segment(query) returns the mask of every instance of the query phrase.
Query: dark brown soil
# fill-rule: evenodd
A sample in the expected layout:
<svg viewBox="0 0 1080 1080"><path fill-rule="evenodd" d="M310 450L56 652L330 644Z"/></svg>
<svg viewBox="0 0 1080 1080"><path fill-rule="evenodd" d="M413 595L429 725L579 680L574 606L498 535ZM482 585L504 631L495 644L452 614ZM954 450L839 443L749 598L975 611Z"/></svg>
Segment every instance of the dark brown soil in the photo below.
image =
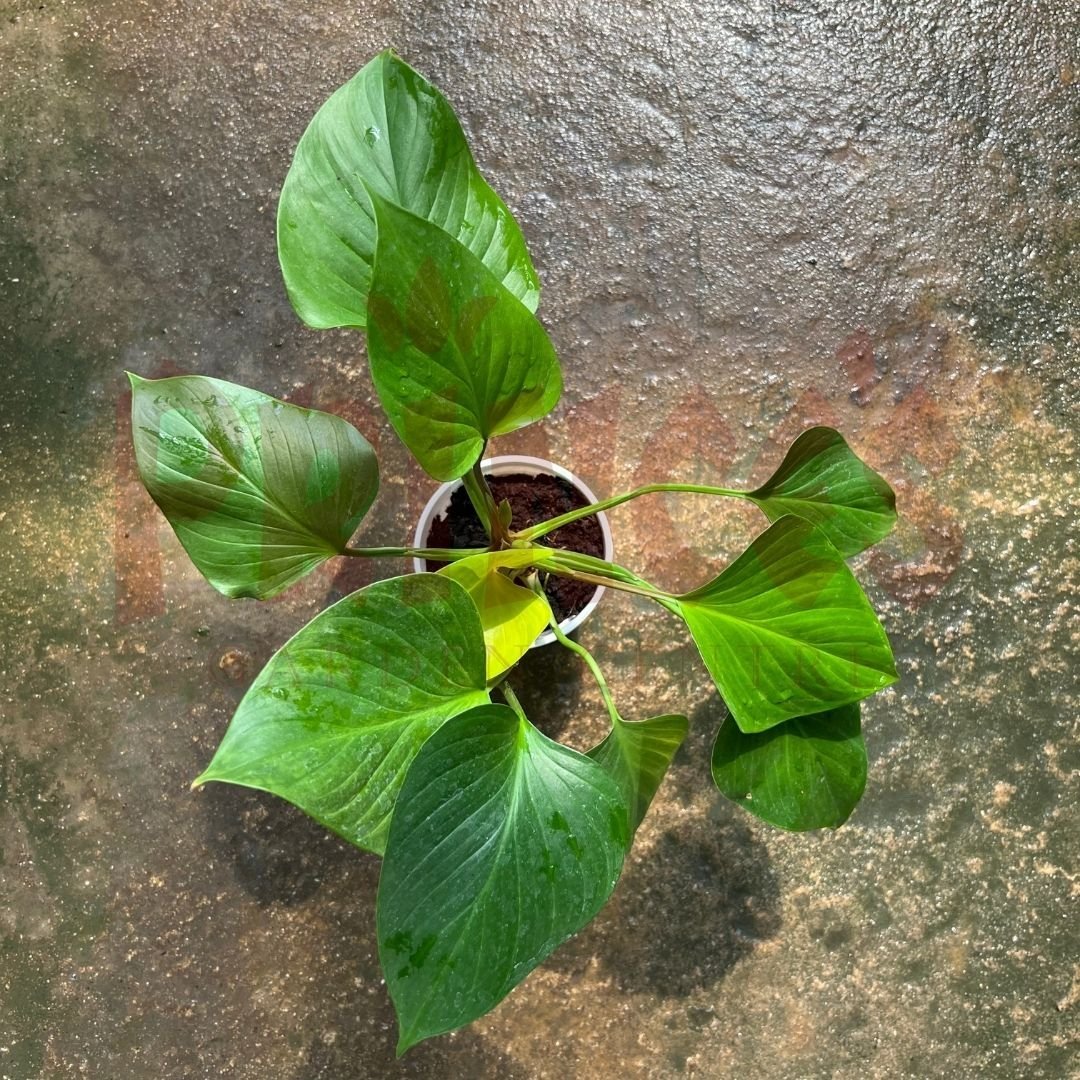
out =
<svg viewBox="0 0 1080 1080"><path fill-rule="evenodd" d="M545 475L510 474L487 478L497 504L507 499L512 511L511 528L519 530L586 505L587 501L573 485L562 478ZM489 541L463 486L453 493L447 513L433 521L428 538L428 546L457 548L480 547ZM603 558L604 553L603 534L595 515L568 524L548 535L542 542L551 546ZM560 622L575 615L585 607L595 591L595 586L549 575L544 586L552 611ZM443 565L428 561L428 568L435 571Z"/></svg>

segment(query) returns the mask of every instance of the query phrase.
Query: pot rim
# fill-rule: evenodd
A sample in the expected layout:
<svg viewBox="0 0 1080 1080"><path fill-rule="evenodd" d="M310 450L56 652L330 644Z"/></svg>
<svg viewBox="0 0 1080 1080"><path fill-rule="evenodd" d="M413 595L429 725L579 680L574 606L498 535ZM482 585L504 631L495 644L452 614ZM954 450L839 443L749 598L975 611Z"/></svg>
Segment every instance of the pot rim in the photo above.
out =
<svg viewBox="0 0 1080 1080"><path fill-rule="evenodd" d="M600 501L584 481L563 466L539 457L512 454L495 456L481 460L481 468L487 474L496 476L521 471L531 475L554 475L571 483L591 504ZM427 534L436 515L446 513L454 490L461 486L462 480L444 482L432 495L419 516L412 544L417 548L425 547ZM560 622L559 626L564 634L569 634L580 626L593 613L606 590L604 586L597 586L585 607L577 614ZM612 535L606 514L599 511L596 515L602 531L604 546L603 559L611 562L614 551ZM530 648L536 648L556 641L554 634L549 627L541 633ZM416 573L425 572L425 559L413 558L413 568Z"/></svg>

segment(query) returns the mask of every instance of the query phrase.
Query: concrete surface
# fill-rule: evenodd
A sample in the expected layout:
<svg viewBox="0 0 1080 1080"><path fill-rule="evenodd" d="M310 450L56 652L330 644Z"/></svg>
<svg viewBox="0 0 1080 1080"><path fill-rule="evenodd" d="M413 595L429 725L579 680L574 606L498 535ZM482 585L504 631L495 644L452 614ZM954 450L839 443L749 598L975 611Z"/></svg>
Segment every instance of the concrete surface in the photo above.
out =
<svg viewBox="0 0 1080 1080"><path fill-rule="evenodd" d="M0 656L0 1078L234 1078L951 1077L1059 1078L1080 1075L1077 413L1080 366L1080 13L1072 0L629 3L287 3L282 0L0 0L0 462ZM387 44L432 78L457 107L488 177L521 219L546 288L540 310L565 363L567 394L551 424L499 442L497 451L549 452L604 494L668 476L730 484L763 477L802 425L833 422L898 489L903 521L882 550L857 564L893 638L903 679L864 711L872 773L864 802L839 833L792 837L760 827L711 790L706 754L721 713L703 670L666 616L613 596L581 636L606 666L628 716L686 708L694 725L608 910L483 1021L393 1061L393 1016L376 965L373 918L377 866L276 800L222 786L188 794L249 681L278 644L330 599L398 566L332 566L275 603L229 602L203 585L132 475L121 372L201 371L345 414L379 445L385 483L362 543L399 543L430 489L375 408L359 335L305 331L286 303L274 256L274 203L296 138L323 97ZM621 561L670 585L710 575L759 524L743 510L692 498L656 497L614 511ZM579 746L601 729L598 697L567 655L531 656L521 690L536 719Z"/></svg>

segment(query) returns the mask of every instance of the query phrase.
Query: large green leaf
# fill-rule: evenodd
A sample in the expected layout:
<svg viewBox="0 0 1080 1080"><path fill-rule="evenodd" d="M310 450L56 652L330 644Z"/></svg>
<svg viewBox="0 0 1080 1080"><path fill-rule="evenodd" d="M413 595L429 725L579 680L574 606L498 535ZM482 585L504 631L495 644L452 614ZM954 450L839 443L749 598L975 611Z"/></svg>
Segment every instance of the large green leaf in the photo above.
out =
<svg viewBox="0 0 1080 1080"><path fill-rule="evenodd" d="M688 730L688 719L683 715L669 714L632 722L613 717L613 728L602 742L588 751L588 755L604 768L617 782L627 804L629 829L634 832L640 824L675 755L685 738Z"/></svg>
<svg viewBox="0 0 1080 1080"><path fill-rule="evenodd" d="M712 752L712 771L715 782L723 794L769 824L793 831L839 827L849 816L866 788L867 760L861 729L858 703L815 715L790 719L763 732L747 734L729 719L719 730Z"/></svg>
<svg viewBox="0 0 1080 1080"><path fill-rule="evenodd" d="M897 678L888 639L865 595L838 552L820 530L804 520L789 515L770 527L725 571L702 588L676 598L676 603L714 680L739 727L746 732L762 731L790 718L819 712L862 699L892 683Z"/></svg>
<svg viewBox="0 0 1080 1080"><path fill-rule="evenodd" d="M167 518L193 562L214 587L230 597L272 597L330 557L342 552L378 491L378 468L372 447L351 425L332 415L287 404L251 389L211 378L191 375L150 381L129 374L132 386L132 427L137 464L144 484Z"/></svg>
<svg viewBox="0 0 1080 1080"><path fill-rule="evenodd" d="M491 704L452 719L426 742L408 772L392 822L378 894L377 916L380 957L399 1020L399 1053L425 1038L459 1027L491 1009L560 943L583 927L603 905L616 883L629 843L625 804L613 779L591 759L549 740L509 708Z"/></svg>
<svg viewBox="0 0 1080 1080"><path fill-rule="evenodd" d="M855 455L839 432L827 427L814 427L802 433L792 445L779 468L765 484L747 495L774 521L786 515L795 515L816 524L844 556L854 555L880 540L890 532L896 522L895 495L883 478L867 466Z"/></svg>
<svg viewBox="0 0 1080 1080"><path fill-rule="evenodd" d="M440 93L410 67L388 51L378 55L326 101L303 134L281 192L277 228L279 258L289 296L301 320L316 328L366 325L367 299L376 242L376 228L369 190L433 223L465 245L531 311L536 309L540 289L519 228L507 208L479 174L455 114Z"/></svg>
<svg viewBox="0 0 1080 1080"><path fill-rule="evenodd" d="M456 581L464 587L477 607L484 632L487 661L487 678L491 680L517 663L533 644L548 624L551 614L548 603L543 596L510 580L501 570L526 567L545 560L545 553L552 549L534 548L516 548L470 556L447 565L438 572Z"/></svg>
<svg viewBox="0 0 1080 1080"><path fill-rule="evenodd" d="M561 371L553 347L541 325L472 253L441 229L375 196L373 200L378 224L378 238L369 306L368 349L373 379L381 401L398 434L428 472L442 481L459 478L478 460L488 437L513 431L546 415L557 402L562 389Z"/></svg>
<svg viewBox="0 0 1080 1080"><path fill-rule="evenodd" d="M396 796L411 762L424 741L449 718L487 701L482 633L474 604L458 583L429 573L379 581L341 600L306 625L269 661L242 701L209 767L195 782L223 781L269 791L291 802L357 846L382 853Z"/></svg>

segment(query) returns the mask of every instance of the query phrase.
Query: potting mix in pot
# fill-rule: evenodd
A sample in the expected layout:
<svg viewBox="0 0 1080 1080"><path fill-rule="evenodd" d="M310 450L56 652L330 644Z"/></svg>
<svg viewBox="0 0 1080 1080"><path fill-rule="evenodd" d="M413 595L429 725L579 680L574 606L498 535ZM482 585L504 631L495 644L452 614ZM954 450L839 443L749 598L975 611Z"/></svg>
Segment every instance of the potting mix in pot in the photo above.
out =
<svg viewBox="0 0 1080 1080"><path fill-rule="evenodd" d="M510 473L486 478L496 504L506 500L510 508L512 524L521 528L537 525L555 516L585 507L590 503L572 482L560 476L546 474ZM471 548L482 547L488 543L487 531L462 485L454 489L446 513L435 517L427 536L428 545L436 547ZM565 623L583 611L597 590L597 586L564 576L546 575L543 581L543 591L556 622ZM544 538L546 545L598 558L605 554L604 536L597 515L593 512L555 530ZM428 559L425 569L437 571L448 564Z"/></svg>
<svg viewBox="0 0 1080 1080"><path fill-rule="evenodd" d="M438 481L462 481L449 523L438 524L426 547L357 547L350 545L378 489L378 467L370 443L344 420L217 379L189 376L150 381L132 375L134 442L141 477L196 566L213 586L230 597L271 598L331 557L416 557L441 570L380 580L324 610L280 649L251 685L198 785L214 780L262 789L286 798L356 846L383 856L377 906L378 951L399 1022L399 1052L488 1012L554 949L593 917L611 894L639 823L688 729L685 715L624 720L592 656L557 625L599 586L644 595L677 617L692 638L730 714L717 733L710 765L720 791L758 817L789 831L836 827L849 817L867 781L859 702L897 678L888 639L845 560L886 536L895 522L894 493L830 428L813 428L801 434L770 481L750 492L696 484L655 484L583 506L558 484L546 492L513 476L487 481L479 464L491 439L543 418L556 405L563 385L559 361L538 319L539 283L515 220L477 170L453 111L437 91L393 53L380 53L321 107L297 146L278 209L278 252L287 290L299 318L313 328L362 327L374 386L393 427L426 471ZM761 508L763 530L739 558L689 593L670 593L596 551L596 513L661 490L747 499ZM584 754L550 740L528 721L512 689L513 667L547 627L596 676L612 727L603 742Z"/></svg>

